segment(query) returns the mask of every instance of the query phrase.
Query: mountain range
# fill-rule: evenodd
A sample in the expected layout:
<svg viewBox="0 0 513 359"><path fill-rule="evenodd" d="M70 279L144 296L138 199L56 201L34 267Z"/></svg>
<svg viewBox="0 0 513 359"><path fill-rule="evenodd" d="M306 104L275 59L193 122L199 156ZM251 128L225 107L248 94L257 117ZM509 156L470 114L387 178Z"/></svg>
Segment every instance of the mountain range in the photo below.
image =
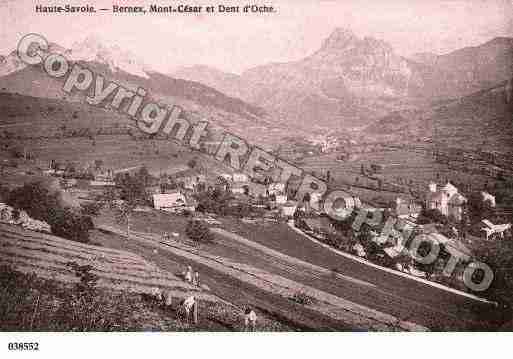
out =
<svg viewBox="0 0 513 359"><path fill-rule="evenodd" d="M327 129L335 131L349 127L367 129L371 135L389 121L387 128L403 129L408 133L423 133L430 127L421 122L437 114L436 110L442 101L451 101L498 86L513 77L513 38L497 38L475 47L468 47L443 55L420 53L407 58L398 55L387 42L369 37L361 38L349 30L337 28L320 45L319 49L312 54L296 61L266 64L249 69L239 75L200 65L182 68L169 75L153 70L133 54L116 46L108 46L92 36L66 50L57 44L50 44L50 51L64 54L68 59L79 63L129 88L143 87L149 91L151 98L164 104L180 104L194 120L208 118L210 122L261 143L284 134L306 134ZM42 98L60 99L73 102L80 101L83 94L68 95L62 91L62 81L46 76L40 68L27 66L19 61L15 52L0 57L0 89L5 92ZM486 100L481 106L491 106ZM422 130L412 131L412 126Z"/></svg>
<svg viewBox="0 0 513 359"><path fill-rule="evenodd" d="M106 46L93 37L79 43L74 44L72 48L66 49L56 44L49 44L50 53L61 53L72 63L77 63L108 79L135 91L139 86L149 91L145 101L155 101L163 105L178 105L182 107L189 118L194 121L206 119L217 128L232 131L250 138L263 136L270 133L269 129L276 129L265 110L258 106L230 96L199 82L175 78L153 70L134 55L115 46ZM33 97L63 100L73 102L84 101L85 93L81 92L66 93L62 89L64 81L48 76L40 66L28 66L19 60L15 50L6 56L0 57L0 91ZM95 87L91 85L89 92Z"/></svg>
<svg viewBox="0 0 513 359"><path fill-rule="evenodd" d="M305 125L315 122L331 127L365 125L373 119L384 116L391 111L406 110L423 106L440 99L461 97L492 86L513 76L513 38L497 38L476 47L467 47L441 56L429 53L416 54L409 58L399 56L387 42L368 37L359 38L350 30L338 28L334 30L316 52L298 61L283 63L273 63L252 68L238 75L203 66L184 67L173 73L175 77L202 82L227 94L241 98L275 112L288 121Z"/></svg>

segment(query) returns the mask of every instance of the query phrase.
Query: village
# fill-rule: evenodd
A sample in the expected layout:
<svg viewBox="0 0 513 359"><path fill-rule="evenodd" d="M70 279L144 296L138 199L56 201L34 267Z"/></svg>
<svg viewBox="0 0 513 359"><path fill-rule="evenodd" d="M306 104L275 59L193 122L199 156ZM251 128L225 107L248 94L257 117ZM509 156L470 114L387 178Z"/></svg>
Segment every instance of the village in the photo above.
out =
<svg viewBox="0 0 513 359"><path fill-rule="evenodd" d="M117 170L106 167L100 159L82 168L70 163L58 163L53 159L40 175L55 179L69 201L86 209L85 213L98 215L100 203L107 194L117 207L129 204L124 213L128 236L130 236L130 217L136 213L167 213L170 219L182 217L191 223L201 221L209 227L231 228L226 218L234 218L242 223L271 226L282 222L308 238L372 263L464 291L468 291L462 280L464 266L460 265L450 276L443 272L449 253L458 252L464 260L460 264L470 263L477 255L473 249L485 247L487 242L508 241L512 238L511 217L499 209L495 196L484 189L470 193L463 192L449 181L445 183L430 181L424 190L395 192L395 200L378 204L356 195L350 196L335 209L345 215L334 218L325 211L322 197L317 193L307 193L301 201L294 200L293 187L276 181L272 172L263 174L257 178L250 178L243 172L208 172L202 165L200 157L195 157L185 165L176 167L168 173L150 174L144 165ZM442 253L434 263L427 266L416 261L409 248L411 233L425 235L440 245ZM29 217L24 211L20 213L2 203L1 222L19 224L26 228L50 233L50 224ZM365 225L356 231L351 224L362 210L370 216L379 211L382 221L373 226ZM389 217L396 219L392 228L385 228ZM322 153L327 150L325 143L315 143ZM379 172L378 166L369 166L369 171ZM169 238L170 233L162 231L161 238ZM328 170L327 175L328 184L334 182L330 175ZM388 190L381 185L375 192Z"/></svg>
<svg viewBox="0 0 513 359"><path fill-rule="evenodd" d="M0 14L4 14L0 56L0 328L7 352L34 351L57 358L58 350L72 355L138 357L170 354L177 357L212 356L322 357L337 354L376 358L405 352L432 356L425 343L436 343L438 351L483 357L506 343L501 338L513 329L513 3L509 1L305 1L119 4L62 4L69 12L21 0L0 2Z"/></svg>

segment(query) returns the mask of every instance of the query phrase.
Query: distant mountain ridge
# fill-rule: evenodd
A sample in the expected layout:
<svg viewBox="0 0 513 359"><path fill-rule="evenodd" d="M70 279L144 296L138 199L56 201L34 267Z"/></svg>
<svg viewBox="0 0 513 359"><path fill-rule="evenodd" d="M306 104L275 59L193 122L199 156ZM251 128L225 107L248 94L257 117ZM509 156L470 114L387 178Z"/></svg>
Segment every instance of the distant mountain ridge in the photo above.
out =
<svg viewBox="0 0 513 359"><path fill-rule="evenodd" d="M219 71L213 70L213 76L205 75L206 67L200 72L195 73L195 68L191 68L187 71L181 70L175 76L198 81L206 81L209 85L222 91L275 111L282 117L304 125L311 123L314 118L316 123L326 125L356 123L361 122L363 118L384 114L394 107L390 106L390 99L400 99L422 85L422 81L409 67L409 62L396 54L386 42L370 38L360 39L349 30L338 28L322 44L319 50L302 60L285 63L274 63L260 66L247 70L239 76L231 74L222 77Z"/></svg>
<svg viewBox="0 0 513 359"><path fill-rule="evenodd" d="M478 91L457 99L443 101L429 108L422 110L393 112L376 120L364 129L364 133L372 137L387 136L394 136L412 141L420 141L424 138L429 138L436 144L451 147L466 148L470 150L483 149L488 151L507 152L513 153L513 78L508 81L504 81L490 88Z"/></svg>
<svg viewBox="0 0 513 359"><path fill-rule="evenodd" d="M497 38L479 46L463 48L444 55L425 53L417 54L408 59L396 54L391 46L384 41L368 37L361 39L350 30L339 28L333 31L316 52L298 61L283 63L273 63L252 68L239 75L226 73L206 66L182 68L173 75L177 77L202 82L225 93L273 110L287 120L297 124L319 123L330 126L365 125L372 119L384 116L391 111L411 110L421 103L425 105L433 100L460 97L492 86L511 77L513 73L513 38Z"/></svg>
<svg viewBox="0 0 513 359"><path fill-rule="evenodd" d="M148 78L148 72L153 70L148 65L144 64L142 60L138 59L136 55L128 51L123 50L118 46L105 46L98 37L90 36L83 41L74 43L71 49L67 50L65 54L68 59L76 61L98 62L108 65L112 72L119 70L135 75L146 78Z"/></svg>
<svg viewBox="0 0 513 359"><path fill-rule="evenodd" d="M172 104L189 103L191 108L195 109L199 106L205 111L200 111L205 115L216 109L237 115L252 121L266 121L267 113L258 106L249 104L238 98L231 97L202 83L175 78L156 72L139 60L132 54L117 47L104 46L95 38L87 38L84 42L74 44L70 50L55 44L50 44L50 52L61 53L71 62L79 63L95 72L102 74L105 78L123 85L134 90L140 87L147 89L154 98ZM19 59L15 50L7 56L0 57L0 87L2 91L37 97L77 100L76 94L68 95L62 91L62 81L51 78L39 67L28 66Z"/></svg>
<svg viewBox="0 0 513 359"><path fill-rule="evenodd" d="M426 82L426 95L437 98L454 98L468 95L477 91L492 87L499 83L513 77L513 38L498 37L478 46L462 48L444 55L422 54L414 56L414 61L422 62L428 67L423 69L423 76Z"/></svg>

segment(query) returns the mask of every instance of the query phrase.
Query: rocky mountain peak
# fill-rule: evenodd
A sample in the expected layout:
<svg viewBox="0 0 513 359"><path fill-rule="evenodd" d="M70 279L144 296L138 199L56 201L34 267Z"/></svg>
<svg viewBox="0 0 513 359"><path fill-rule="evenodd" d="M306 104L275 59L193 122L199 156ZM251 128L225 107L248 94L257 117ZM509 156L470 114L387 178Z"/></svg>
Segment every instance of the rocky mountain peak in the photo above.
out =
<svg viewBox="0 0 513 359"><path fill-rule="evenodd" d="M330 35L323 43L321 49L324 50L337 50L344 49L355 44L359 40L356 36L350 29L342 28L336 28Z"/></svg>
<svg viewBox="0 0 513 359"><path fill-rule="evenodd" d="M86 38L81 42L76 42L68 52L68 54L73 60L94 61L108 65L110 69L114 72L119 69L132 74L146 78L148 77L147 72L151 70L143 62L130 52L122 49L116 45L111 46L104 44L100 38L93 35Z"/></svg>

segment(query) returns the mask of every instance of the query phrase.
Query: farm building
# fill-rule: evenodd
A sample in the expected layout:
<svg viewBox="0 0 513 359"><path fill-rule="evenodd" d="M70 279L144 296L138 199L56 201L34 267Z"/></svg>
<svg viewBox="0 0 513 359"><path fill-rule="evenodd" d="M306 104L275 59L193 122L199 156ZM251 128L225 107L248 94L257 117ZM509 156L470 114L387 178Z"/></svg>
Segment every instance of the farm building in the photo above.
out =
<svg viewBox="0 0 513 359"><path fill-rule="evenodd" d="M153 194L153 200L154 208L159 210L170 211L175 211L183 209L189 209L190 205L188 203L185 196L180 192L173 192L175 193L159 194Z"/></svg>

